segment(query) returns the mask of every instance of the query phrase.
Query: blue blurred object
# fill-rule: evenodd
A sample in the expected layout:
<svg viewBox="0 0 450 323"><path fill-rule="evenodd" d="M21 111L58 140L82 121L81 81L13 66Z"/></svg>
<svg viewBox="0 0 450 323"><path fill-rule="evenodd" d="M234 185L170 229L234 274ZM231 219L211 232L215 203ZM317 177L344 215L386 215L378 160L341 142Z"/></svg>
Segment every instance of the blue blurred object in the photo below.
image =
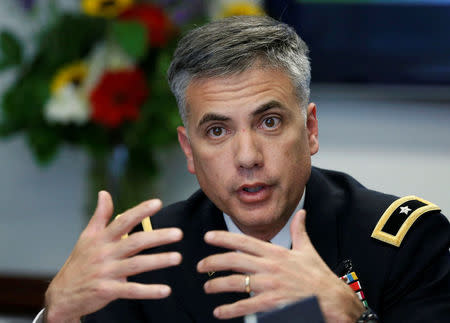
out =
<svg viewBox="0 0 450 323"><path fill-rule="evenodd" d="M19 0L19 1L24 9L28 10L32 9L33 6L35 2L35 0Z"/></svg>
<svg viewBox="0 0 450 323"><path fill-rule="evenodd" d="M324 1L278 0L266 0L266 9L271 16L292 25L309 46L312 63L312 76L314 81L325 82L351 82L429 84L450 84L450 1L389 1L375 0L356 3L352 1Z"/></svg>
<svg viewBox="0 0 450 323"><path fill-rule="evenodd" d="M323 323L325 322L316 297L310 297L286 306L269 312L261 313L252 316L247 316L245 319L245 323L287 323L291 322L300 323Z"/></svg>

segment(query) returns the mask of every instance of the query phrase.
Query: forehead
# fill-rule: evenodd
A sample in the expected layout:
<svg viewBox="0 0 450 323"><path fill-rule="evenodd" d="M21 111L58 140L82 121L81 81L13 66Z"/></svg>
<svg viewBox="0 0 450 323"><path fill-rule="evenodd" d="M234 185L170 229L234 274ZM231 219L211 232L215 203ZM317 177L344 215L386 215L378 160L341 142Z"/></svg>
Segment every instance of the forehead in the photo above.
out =
<svg viewBox="0 0 450 323"><path fill-rule="evenodd" d="M191 81L186 90L186 100L188 112L188 120L193 121L199 120L204 113L219 113L228 114L233 113L237 110L242 111L248 109L252 110L270 101L275 101L286 107L299 108L299 101L294 87L290 77L283 70L263 67L254 67L240 73L227 76L198 78Z"/></svg>

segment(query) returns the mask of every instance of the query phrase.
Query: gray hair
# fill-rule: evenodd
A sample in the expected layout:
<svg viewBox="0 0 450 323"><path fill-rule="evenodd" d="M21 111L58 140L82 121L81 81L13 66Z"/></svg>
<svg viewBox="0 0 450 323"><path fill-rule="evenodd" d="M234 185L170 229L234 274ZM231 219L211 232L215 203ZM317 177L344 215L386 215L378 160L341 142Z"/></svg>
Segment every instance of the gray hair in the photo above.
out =
<svg viewBox="0 0 450 323"><path fill-rule="evenodd" d="M289 75L296 89L296 94L300 102L302 111L306 116L306 107L309 101L311 72L308 56L308 48L292 28L267 16L237 16L223 19L209 23L192 30L181 39L174 53L172 61L168 71L168 79L170 87L177 100L180 115L185 125L187 125L187 111L185 94L190 81L196 78L202 78L228 76L241 73L252 67L255 62L260 61L267 63L271 67L282 69Z"/></svg>

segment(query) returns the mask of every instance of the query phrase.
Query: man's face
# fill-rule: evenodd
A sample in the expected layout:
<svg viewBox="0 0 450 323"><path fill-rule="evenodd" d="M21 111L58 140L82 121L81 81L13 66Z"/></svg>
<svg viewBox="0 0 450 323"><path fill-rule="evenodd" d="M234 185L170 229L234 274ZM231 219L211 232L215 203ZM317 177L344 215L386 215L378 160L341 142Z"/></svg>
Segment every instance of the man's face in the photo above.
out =
<svg viewBox="0 0 450 323"><path fill-rule="evenodd" d="M188 136L184 127L178 127L179 142L186 156L188 170L197 176L201 188L217 207L232 217L237 226L245 233L255 235L263 234L268 228L281 229L298 204L310 174L311 164L311 156L318 151L318 129L315 104L309 104L306 121L303 115L291 80L283 71L254 67L240 74L224 77L205 78L192 81L185 92L188 109Z"/></svg>

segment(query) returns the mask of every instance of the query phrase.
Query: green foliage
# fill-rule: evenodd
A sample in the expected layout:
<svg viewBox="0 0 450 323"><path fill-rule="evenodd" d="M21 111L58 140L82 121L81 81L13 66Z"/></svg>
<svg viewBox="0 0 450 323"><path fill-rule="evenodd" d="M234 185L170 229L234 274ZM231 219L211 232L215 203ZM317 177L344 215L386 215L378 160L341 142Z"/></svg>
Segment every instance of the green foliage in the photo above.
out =
<svg viewBox="0 0 450 323"><path fill-rule="evenodd" d="M116 21L112 23L112 36L115 41L132 57L137 60L138 60L144 57L146 53L148 48L146 40L147 38L147 32L145 28L142 23L138 22L131 21Z"/></svg>
<svg viewBox="0 0 450 323"><path fill-rule="evenodd" d="M25 132L28 143L37 161L41 164L45 164L51 161L63 140L74 143L79 141L89 147L93 151L105 151L105 145L109 144L104 135L99 134L100 130L92 125L80 127L74 126L54 126L43 120L43 108L50 95L49 91L51 79L60 68L67 64L85 57L96 43L103 39L106 31L106 20L84 16L66 14L61 16L39 36L39 46L36 54L32 61L20 69L18 79L4 94L1 104L3 114L0 123L0 136L8 136L18 132ZM13 42L14 36L4 32L0 36L2 48L9 47L7 57L11 57L14 53L19 53L20 44ZM21 58L21 54L14 55Z"/></svg>
<svg viewBox="0 0 450 323"><path fill-rule="evenodd" d="M39 77L39 75L27 74L26 76L22 77L10 88L6 91L3 97L2 107L3 109L3 116L0 127L2 131L0 134L6 136L22 130L27 131L38 123L42 123L42 108L48 97L48 81L44 78Z"/></svg>
<svg viewBox="0 0 450 323"><path fill-rule="evenodd" d="M3 30L0 34L0 70L17 65L21 64L23 57L22 48L19 42L12 33Z"/></svg>
<svg viewBox="0 0 450 323"><path fill-rule="evenodd" d="M46 164L52 160L56 153L58 149L61 142L61 138L59 137L57 132L43 124L31 127L27 133L27 140L30 147L34 155L38 162L42 164Z"/></svg>
<svg viewBox="0 0 450 323"><path fill-rule="evenodd" d="M32 66L35 72L45 73L53 75L56 71L64 65L81 59L85 57L96 43L104 38L107 25L107 21L103 19L93 18L86 16L82 16L65 14L59 17L55 24L42 34L39 41L40 47Z"/></svg>

